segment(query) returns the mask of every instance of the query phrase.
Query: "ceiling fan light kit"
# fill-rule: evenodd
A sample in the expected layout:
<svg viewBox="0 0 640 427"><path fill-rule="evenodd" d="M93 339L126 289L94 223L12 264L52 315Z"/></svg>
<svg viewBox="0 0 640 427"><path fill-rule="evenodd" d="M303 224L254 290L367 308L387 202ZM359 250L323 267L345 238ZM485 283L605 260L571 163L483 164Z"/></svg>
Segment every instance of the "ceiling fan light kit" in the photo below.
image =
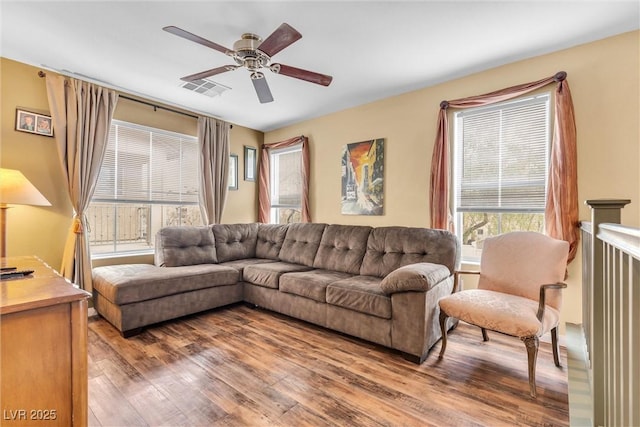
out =
<svg viewBox="0 0 640 427"><path fill-rule="evenodd" d="M226 65L186 76L180 79L188 82L205 78L240 68L246 68L250 73L250 78L253 84L260 102L265 103L272 102L273 98L264 74L260 70L264 68L268 69L274 73L295 78L324 86L329 86L332 80L331 76L318 73L278 63L271 63L271 57L301 38L301 34L288 24L283 23L269 36L263 41L259 36L252 33L244 33L239 40L234 43L232 50L174 26L167 26L162 30L218 51L231 57L237 65Z"/></svg>

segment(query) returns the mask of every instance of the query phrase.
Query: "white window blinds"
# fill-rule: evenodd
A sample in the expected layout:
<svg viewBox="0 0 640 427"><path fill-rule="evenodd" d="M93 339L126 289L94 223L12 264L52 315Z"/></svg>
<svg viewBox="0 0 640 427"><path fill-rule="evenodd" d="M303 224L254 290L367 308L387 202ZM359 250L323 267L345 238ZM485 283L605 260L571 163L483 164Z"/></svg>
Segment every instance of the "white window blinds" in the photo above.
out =
<svg viewBox="0 0 640 427"><path fill-rule="evenodd" d="M110 202L111 201L139 203L186 204L198 204L198 155L197 138L118 121L112 121L107 148L96 189L92 201Z"/></svg>
<svg viewBox="0 0 640 427"><path fill-rule="evenodd" d="M542 95L537 97L488 107L464 111L456 115L456 211L461 212L544 212L550 135L549 130L549 95Z"/></svg>
<svg viewBox="0 0 640 427"><path fill-rule="evenodd" d="M302 155L301 146L291 149L278 150L271 153L271 168L272 172L271 183L271 203L272 207L300 207L302 198Z"/></svg>

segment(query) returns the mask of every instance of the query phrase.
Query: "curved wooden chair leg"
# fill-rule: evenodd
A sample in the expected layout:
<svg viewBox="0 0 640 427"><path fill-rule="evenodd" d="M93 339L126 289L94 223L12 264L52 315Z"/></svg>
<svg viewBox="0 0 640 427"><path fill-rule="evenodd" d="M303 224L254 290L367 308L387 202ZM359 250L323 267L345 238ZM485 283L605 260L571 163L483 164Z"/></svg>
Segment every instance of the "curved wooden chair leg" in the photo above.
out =
<svg viewBox="0 0 640 427"><path fill-rule="evenodd" d="M440 310L439 320L442 338L441 350L440 351L439 358L442 359L444 355L446 347L447 341L447 333L446 326L447 320L449 316L442 310Z"/></svg>
<svg viewBox="0 0 640 427"><path fill-rule="evenodd" d="M525 345L527 350L528 362L530 393L531 397L536 398L536 387L535 374L536 364L539 342L538 336L529 336L521 338Z"/></svg>
<svg viewBox="0 0 640 427"><path fill-rule="evenodd" d="M487 335L487 330L485 328L481 328L483 339L484 342L489 341L488 334Z"/></svg>
<svg viewBox="0 0 640 427"><path fill-rule="evenodd" d="M557 367L561 367L560 359L559 354L558 338L557 333L557 327L551 330L552 344L554 362Z"/></svg>

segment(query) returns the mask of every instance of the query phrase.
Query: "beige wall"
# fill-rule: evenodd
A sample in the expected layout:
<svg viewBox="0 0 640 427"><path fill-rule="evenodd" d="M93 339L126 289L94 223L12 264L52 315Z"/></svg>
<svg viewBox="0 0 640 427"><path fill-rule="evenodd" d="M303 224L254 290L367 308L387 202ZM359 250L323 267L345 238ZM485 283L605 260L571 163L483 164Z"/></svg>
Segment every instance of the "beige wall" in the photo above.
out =
<svg viewBox="0 0 640 427"><path fill-rule="evenodd" d="M228 193L227 203L222 218L222 223L238 223L255 222L257 219L257 181L244 181L244 146L252 147L256 149L256 155L259 156L260 148L263 142L263 133L261 132L234 125L231 136L231 141L230 154L238 154L238 190L230 190Z"/></svg>
<svg viewBox="0 0 640 427"><path fill-rule="evenodd" d="M49 207L16 206L8 210L8 256L27 255L37 255L57 269L60 265L64 244L71 221L72 211L58 161L55 140L52 138L15 131L15 107L43 113L49 113L45 81L36 74L40 69L1 57L0 61L2 138L0 142L0 164L2 168L20 169L53 205ZM229 191L223 222L252 222L257 218L256 183L243 181L243 145L258 147L262 143L263 133L235 125L231 131L231 153L240 154L239 191ZM113 118L195 136L197 132L197 119L161 109L120 98ZM152 262L151 256L98 260L95 265L130 262Z"/></svg>
<svg viewBox="0 0 640 427"><path fill-rule="evenodd" d="M38 69L3 58L0 63L1 71L1 120L0 163L3 168L18 169L30 180L51 203L52 207L16 206L8 209L7 222L7 252L8 256L25 255L36 255L56 268L60 267L63 247L71 221L72 210L57 157L55 138L15 131L15 112L17 107L48 114L49 110L46 94L45 80L37 76Z"/></svg>
<svg viewBox="0 0 640 427"><path fill-rule="evenodd" d="M504 66L427 88L325 116L266 133L264 143L271 143L302 134L309 137L312 161L311 182L311 201L312 219L316 222L354 224L429 226L428 193L431 157L436 130L436 120L440 101L480 94L546 77L562 70L567 72L574 103L578 135L578 162L580 218L587 221L590 214L583 201L594 198L629 198L633 202L623 210L623 223L640 227L640 142L639 31L630 33ZM376 217L364 216L345 216L340 214L340 154L345 144L375 138L385 138L385 215ZM570 265L569 288L565 294L564 321L580 322L580 258Z"/></svg>

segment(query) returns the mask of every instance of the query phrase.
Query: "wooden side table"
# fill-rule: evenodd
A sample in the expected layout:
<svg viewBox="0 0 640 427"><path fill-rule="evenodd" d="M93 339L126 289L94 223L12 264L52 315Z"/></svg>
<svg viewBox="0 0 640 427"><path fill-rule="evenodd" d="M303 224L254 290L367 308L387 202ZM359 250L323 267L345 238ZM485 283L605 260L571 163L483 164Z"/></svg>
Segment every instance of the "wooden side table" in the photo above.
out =
<svg viewBox="0 0 640 427"><path fill-rule="evenodd" d="M19 270L34 270L33 275L0 281L0 420L2 426L86 426L88 421L87 378L87 299L92 295L75 287L44 262L36 257L11 257L2 259L2 264L14 266Z"/></svg>

